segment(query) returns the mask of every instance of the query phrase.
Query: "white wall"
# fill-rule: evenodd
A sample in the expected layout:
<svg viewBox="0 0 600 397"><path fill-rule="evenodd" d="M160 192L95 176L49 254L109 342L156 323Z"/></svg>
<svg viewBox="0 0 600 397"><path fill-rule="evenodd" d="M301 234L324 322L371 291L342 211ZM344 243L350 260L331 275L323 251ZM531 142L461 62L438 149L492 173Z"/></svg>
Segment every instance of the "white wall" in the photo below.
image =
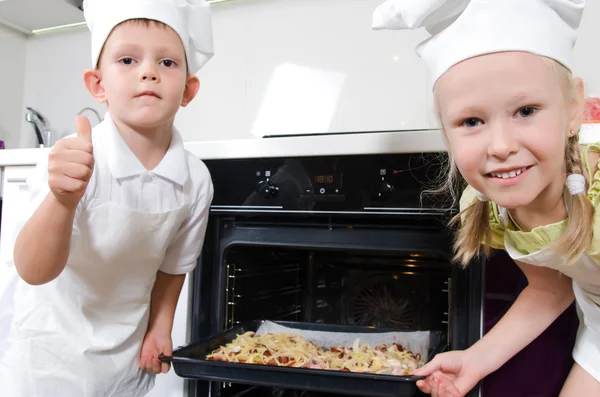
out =
<svg viewBox="0 0 600 397"><path fill-rule="evenodd" d="M586 86L586 95L589 97L600 97L600 44L597 42L600 37L600 1L587 0L586 7L581 24L578 41L573 54L574 74L582 78Z"/></svg>
<svg viewBox="0 0 600 397"><path fill-rule="evenodd" d="M49 122L55 138L74 132L74 122L75 116L83 107L91 106L100 111L106 108L101 105L97 104L88 93L83 83L83 74L85 69L90 67L90 38L88 30L84 27L61 32L29 37L27 44L27 59L24 101L25 107L30 107L40 112ZM21 147L33 147L35 143L34 126L24 121L21 126ZM93 125L98 122L91 113L86 113Z"/></svg>
<svg viewBox="0 0 600 397"><path fill-rule="evenodd" d="M4 140L6 148L18 148L20 144L19 134L22 120L24 117L23 102L25 75L26 51L26 40L25 36L21 34L0 26L0 140Z"/></svg>
<svg viewBox="0 0 600 397"><path fill-rule="evenodd" d="M186 140L220 140L260 136L271 133L298 133L364 131L429 128L437 126L432 114L424 64L414 53L414 46L427 35L424 31L371 31L371 11L384 0L238 0L212 5L216 55L199 73L202 89L190 106L179 113L177 124ZM89 33L83 28L31 38L27 46L27 66L24 102L48 117L53 127L61 134L72 132L74 115L85 106L92 106L103 112L103 107L94 103L85 90L82 81L83 70L89 66ZM596 40L600 35L600 2L589 1L582 23L580 39L575 50L575 73L584 78L588 94L600 96L600 54ZM22 146L33 146L34 136L31 126L23 124Z"/></svg>
<svg viewBox="0 0 600 397"><path fill-rule="evenodd" d="M413 55L413 48L425 32L375 32L371 30L371 13L381 0L239 0L213 5L214 31L216 55L199 73L201 88L198 96L189 107L180 112L177 123L186 140L211 140L261 136L267 133L305 133L335 131L379 130L426 127L432 125L427 112L414 112L415 108L426 109L425 71L419 59ZM93 105L81 82L82 71L89 66L89 35L85 28L31 38L28 44L28 58L54 59L48 64L30 63L27 72L25 102L48 117L51 123L61 134L72 131L74 115L85 106ZM34 143L30 126L25 124L26 144Z"/></svg>

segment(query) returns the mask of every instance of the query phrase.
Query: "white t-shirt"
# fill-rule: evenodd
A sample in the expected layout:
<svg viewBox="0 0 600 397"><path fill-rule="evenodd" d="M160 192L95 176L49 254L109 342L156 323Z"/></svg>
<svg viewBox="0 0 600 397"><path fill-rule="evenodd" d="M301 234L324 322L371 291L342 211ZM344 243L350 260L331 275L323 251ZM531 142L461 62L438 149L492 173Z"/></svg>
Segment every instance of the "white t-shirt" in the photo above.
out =
<svg viewBox="0 0 600 397"><path fill-rule="evenodd" d="M111 181L99 181L99 173L94 171L85 193L76 210L73 232L74 240L78 236L77 217L94 196L98 183L110 183L111 201L136 211L151 212L164 212L180 207L186 203L190 203L190 212L168 246L163 263L158 270L170 274L184 274L194 269L204 241L210 205L214 190L209 172L202 161L183 148L182 137L174 127L170 146L161 162L152 170L146 170L124 141L107 112L104 121L95 127L92 132L94 151L107 152L106 161L95 161L95 167L108 167L111 173L103 173L112 176ZM34 173L28 180L31 193L31 210L20 224L19 231L50 191L48 184L48 159L46 158L38 164ZM9 260L13 261L11 252Z"/></svg>

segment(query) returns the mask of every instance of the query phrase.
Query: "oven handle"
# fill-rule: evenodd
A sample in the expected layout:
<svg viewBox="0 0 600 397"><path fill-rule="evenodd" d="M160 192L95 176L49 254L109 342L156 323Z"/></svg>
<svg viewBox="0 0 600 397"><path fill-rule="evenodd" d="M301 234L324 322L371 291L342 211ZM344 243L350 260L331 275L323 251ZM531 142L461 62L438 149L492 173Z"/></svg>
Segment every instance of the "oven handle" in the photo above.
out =
<svg viewBox="0 0 600 397"><path fill-rule="evenodd" d="M166 356L161 353L158 357L159 361L165 362L168 363L172 363L173 359L174 358L170 356Z"/></svg>

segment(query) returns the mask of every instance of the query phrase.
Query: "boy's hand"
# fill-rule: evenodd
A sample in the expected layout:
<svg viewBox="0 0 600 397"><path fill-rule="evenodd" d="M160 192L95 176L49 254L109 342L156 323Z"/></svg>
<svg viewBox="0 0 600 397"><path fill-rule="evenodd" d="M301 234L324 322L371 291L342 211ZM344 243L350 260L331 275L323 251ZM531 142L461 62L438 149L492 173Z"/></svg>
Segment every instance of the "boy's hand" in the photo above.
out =
<svg viewBox="0 0 600 397"><path fill-rule="evenodd" d="M75 208L84 194L93 171L94 163L93 150L91 132L91 126L88 119L84 116L79 115L76 119L76 124L77 136L73 138L59 140L52 149L49 155L48 171L49 175L48 183L52 193L57 200L68 208Z"/></svg>
<svg viewBox="0 0 600 397"><path fill-rule="evenodd" d="M146 333L142 345L140 355L140 369L157 374L169 372L170 367L170 363L161 362L157 357L161 354L168 356L172 356L172 341L170 333L166 332L150 331Z"/></svg>

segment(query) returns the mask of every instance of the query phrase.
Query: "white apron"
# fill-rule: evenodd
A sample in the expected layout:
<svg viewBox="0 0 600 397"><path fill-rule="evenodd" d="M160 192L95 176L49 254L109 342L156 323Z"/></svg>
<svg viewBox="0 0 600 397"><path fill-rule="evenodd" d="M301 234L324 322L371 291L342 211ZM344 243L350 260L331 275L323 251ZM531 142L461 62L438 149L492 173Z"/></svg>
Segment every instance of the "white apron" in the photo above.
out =
<svg viewBox="0 0 600 397"><path fill-rule="evenodd" d="M151 293L158 269L162 263L169 243L189 213L189 204L164 213L149 213L131 210L110 202L110 176L106 156L95 148L97 180L95 195L77 219L80 235L73 237L69 259L63 272L53 282L40 286L31 286L19 280L14 298L14 317L9 349L0 363L0 395L10 397L143 397L154 385L154 375L139 369L140 346L148 326Z"/></svg>
<svg viewBox="0 0 600 397"><path fill-rule="evenodd" d="M532 265L541 266L557 270L571 278L579 316L580 323L573 353L574 360L600 383L600 264L589 255L585 254L575 263L567 267L565 259L558 256L548 248L526 255L518 251L505 234L504 242L505 248L510 258ZM500 218L504 224L508 225L508 214L505 209L499 207ZM569 204L570 196L566 200Z"/></svg>

